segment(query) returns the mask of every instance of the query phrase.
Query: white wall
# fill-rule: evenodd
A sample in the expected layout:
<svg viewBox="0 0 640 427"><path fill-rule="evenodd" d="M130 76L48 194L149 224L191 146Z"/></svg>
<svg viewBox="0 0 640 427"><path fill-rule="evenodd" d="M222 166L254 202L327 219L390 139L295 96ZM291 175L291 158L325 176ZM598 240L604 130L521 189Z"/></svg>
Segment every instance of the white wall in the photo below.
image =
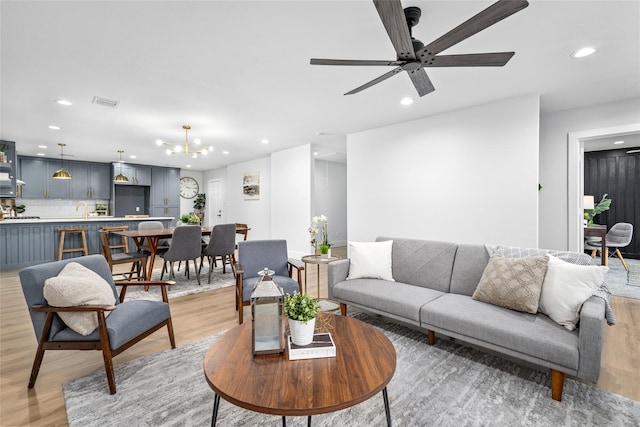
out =
<svg viewBox="0 0 640 427"><path fill-rule="evenodd" d="M540 247L559 250L576 249L569 247L568 203L569 197L575 195L568 195L568 133L583 132L587 130L638 123L640 119L640 99L636 98L630 100L593 106L589 107L545 114L540 117L540 182L543 188L540 192Z"/></svg>
<svg viewBox="0 0 640 427"><path fill-rule="evenodd" d="M251 229L247 238L254 240L271 238L271 163L269 157L227 166L227 180L225 186L225 192L227 203L226 215L224 215L225 221L236 223L246 223ZM260 200L244 200L243 193L243 175L247 172L260 172Z"/></svg>
<svg viewBox="0 0 640 427"><path fill-rule="evenodd" d="M494 243L532 247L537 247L539 98L531 95L479 106L350 135L347 139L347 189L349 241L369 241L380 235L440 240L461 243Z"/></svg>
<svg viewBox="0 0 640 427"><path fill-rule="evenodd" d="M308 144L273 153L271 153L271 234L270 238L287 240L287 246L290 256L297 258L310 253L309 235L307 231L310 222L311 214L312 162L311 148Z"/></svg>
<svg viewBox="0 0 640 427"><path fill-rule="evenodd" d="M324 214L329 220L328 224L329 242L334 246L344 246L347 242L347 175L346 164L316 160L315 162L314 185L312 209L312 216Z"/></svg>

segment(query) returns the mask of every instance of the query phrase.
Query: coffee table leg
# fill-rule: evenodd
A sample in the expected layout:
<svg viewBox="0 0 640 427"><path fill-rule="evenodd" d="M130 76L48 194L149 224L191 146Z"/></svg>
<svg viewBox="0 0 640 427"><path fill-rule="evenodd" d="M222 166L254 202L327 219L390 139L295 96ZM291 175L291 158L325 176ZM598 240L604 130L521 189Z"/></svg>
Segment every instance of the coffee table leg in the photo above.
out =
<svg viewBox="0 0 640 427"><path fill-rule="evenodd" d="M286 417L284 416L282 416L282 423L283 427L286 427Z"/></svg>
<svg viewBox="0 0 640 427"><path fill-rule="evenodd" d="M387 390L386 386L382 391L383 393L383 397L387 422L387 426L390 427L392 426L391 419L389 404Z"/></svg>
<svg viewBox="0 0 640 427"><path fill-rule="evenodd" d="M216 392L214 399L214 405L212 417L211 426L215 427L217 418L220 401L220 397Z"/></svg>

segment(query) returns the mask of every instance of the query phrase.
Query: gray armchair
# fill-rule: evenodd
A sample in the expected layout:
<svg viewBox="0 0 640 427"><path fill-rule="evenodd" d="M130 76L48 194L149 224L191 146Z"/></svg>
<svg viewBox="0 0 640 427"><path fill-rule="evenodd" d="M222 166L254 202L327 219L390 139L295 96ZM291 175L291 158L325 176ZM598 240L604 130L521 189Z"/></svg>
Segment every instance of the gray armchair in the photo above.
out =
<svg viewBox="0 0 640 427"><path fill-rule="evenodd" d="M629 245L633 236L633 224L621 222L613 225L606 235L605 241L607 249L615 249L615 254L617 255L626 271L629 271L628 267L619 249ZM594 258L598 250L601 250L601 239L595 240L588 240L585 245L586 248L592 249L592 258Z"/></svg>
<svg viewBox="0 0 640 427"><path fill-rule="evenodd" d="M291 294L295 291L302 292L302 273L304 266L299 260L289 259L288 256L286 240L254 240L238 242L238 261L236 265L236 308L239 318L239 323L243 324L243 307L249 305L252 291L259 278L258 272L267 268L275 272L273 279L283 290L285 294ZM297 281L293 279L293 268L297 270Z"/></svg>
<svg viewBox="0 0 640 427"><path fill-rule="evenodd" d="M163 270L161 274L161 279L163 278L167 263L170 263L170 279L175 278L174 266L174 262L179 261L186 261L186 274L189 279L189 261L193 259L194 265L194 271L198 283L200 286L200 280L198 272L198 259L200 258L202 250L202 228L198 225L185 225L175 228L170 246L166 253L160 256L164 259Z"/></svg>
<svg viewBox="0 0 640 427"><path fill-rule="evenodd" d="M226 273L226 265L228 261L234 271L233 261L235 257L235 242L236 226L233 224L219 224L214 226L212 230L208 245L202 249L200 268L201 270L203 262L203 257L207 257L209 262L208 283L210 283L213 268L216 264L216 258L221 257L223 268L223 273Z"/></svg>
<svg viewBox="0 0 640 427"><path fill-rule="evenodd" d="M108 263L102 255L90 255L28 267L19 272L21 285L30 314L38 344L28 387L33 389L46 350L95 350L102 351L110 393L115 395L116 389L112 358L161 328L167 326L171 348L175 348L175 341L166 287L173 282L117 282L123 288L118 296ZM49 306L44 296L45 281L58 275L65 266L72 262L76 262L96 273L111 286L115 299L115 305L85 305L73 307L57 307ZM88 335L82 335L68 327L58 315L65 312L69 313L90 312L97 314L98 327ZM164 301L135 300L124 302L127 286L132 285L160 286ZM106 317L107 312L111 313Z"/></svg>

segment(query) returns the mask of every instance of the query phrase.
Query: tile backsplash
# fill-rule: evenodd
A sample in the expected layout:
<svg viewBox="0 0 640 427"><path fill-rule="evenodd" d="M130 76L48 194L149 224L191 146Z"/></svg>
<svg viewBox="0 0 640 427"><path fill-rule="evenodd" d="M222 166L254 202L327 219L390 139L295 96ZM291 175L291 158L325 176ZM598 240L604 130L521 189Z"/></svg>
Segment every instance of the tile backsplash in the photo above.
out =
<svg viewBox="0 0 640 427"><path fill-rule="evenodd" d="M24 205L26 209L23 216L38 216L42 218L54 218L75 217L82 216L84 212L84 204L79 204L79 202L86 202L88 205L88 210L89 214L95 211L96 204L109 204L110 200L77 200L55 199L16 199L16 205Z"/></svg>

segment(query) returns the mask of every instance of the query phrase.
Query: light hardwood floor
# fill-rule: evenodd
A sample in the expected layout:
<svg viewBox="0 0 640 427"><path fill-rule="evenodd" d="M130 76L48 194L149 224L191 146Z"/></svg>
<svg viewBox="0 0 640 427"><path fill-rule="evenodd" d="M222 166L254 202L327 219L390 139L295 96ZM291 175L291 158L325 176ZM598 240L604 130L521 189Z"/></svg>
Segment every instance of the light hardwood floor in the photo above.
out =
<svg viewBox="0 0 640 427"><path fill-rule="evenodd" d="M0 272L0 426L52 425L61 426L67 424L62 388L62 382L99 370L104 370L101 354L96 351L46 351L35 389L26 389L36 346L35 336L20 286L17 271ZM605 338L601 375L597 387L640 401L640 314L640 300L613 297L612 302L618 321L618 325L605 328ZM237 325L237 314L234 307L234 288L225 288L179 298L170 300L177 345L181 345ZM115 365L169 348L169 342L165 327L114 359ZM316 294L316 268L308 268L309 293ZM326 297L326 266L322 266L320 272L321 296ZM335 248L335 254L345 256L346 248ZM245 307L245 320L250 318L250 307Z"/></svg>

